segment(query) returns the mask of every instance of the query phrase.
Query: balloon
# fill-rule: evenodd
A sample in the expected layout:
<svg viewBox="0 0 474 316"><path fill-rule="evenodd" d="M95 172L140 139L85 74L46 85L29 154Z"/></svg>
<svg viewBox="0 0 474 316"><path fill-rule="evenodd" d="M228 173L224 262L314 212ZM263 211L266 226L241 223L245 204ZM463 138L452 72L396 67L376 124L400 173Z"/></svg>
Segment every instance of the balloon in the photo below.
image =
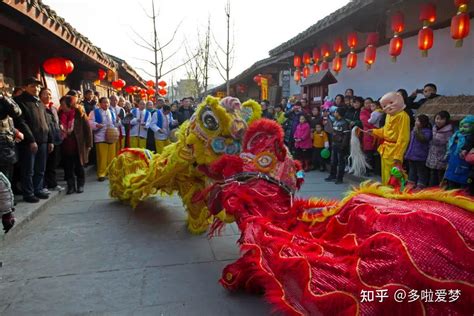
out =
<svg viewBox="0 0 474 316"><path fill-rule="evenodd" d="M322 149L320 154L323 159L328 159L330 156L330 152L327 148L323 148L325 149Z"/></svg>

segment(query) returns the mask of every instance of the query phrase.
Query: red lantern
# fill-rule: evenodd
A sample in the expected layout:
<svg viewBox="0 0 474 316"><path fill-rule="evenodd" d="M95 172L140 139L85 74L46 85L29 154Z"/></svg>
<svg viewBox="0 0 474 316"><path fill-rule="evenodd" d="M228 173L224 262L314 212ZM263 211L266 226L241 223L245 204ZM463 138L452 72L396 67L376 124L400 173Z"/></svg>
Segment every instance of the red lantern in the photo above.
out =
<svg viewBox="0 0 474 316"><path fill-rule="evenodd" d="M318 63L321 57L321 54L319 48L314 48L313 51L313 61L316 65Z"/></svg>
<svg viewBox="0 0 474 316"><path fill-rule="evenodd" d="M147 94L150 95L154 95L156 93L155 89L151 88L147 89Z"/></svg>
<svg viewBox="0 0 474 316"><path fill-rule="evenodd" d="M305 52L303 55L303 62L306 66L307 65L311 63L311 56L309 52Z"/></svg>
<svg viewBox="0 0 474 316"><path fill-rule="evenodd" d="M433 30L426 26L419 31L418 36L418 46L419 48L422 52L422 56L424 57L428 56L428 50L432 48L434 40Z"/></svg>
<svg viewBox="0 0 474 316"><path fill-rule="evenodd" d="M329 44L325 43L321 46L321 54L323 58L324 59L328 58L330 55L330 51Z"/></svg>
<svg viewBox="0 0 474 316"><path fill-rule="evenodd" d="M392 38L389 45L389 53L392 57L392 61L396 61L398 55L399 56L400 55L403 47L403 40L401 37L397 36L396 36Z"/></svg>
<svg viewBox="0 0 474 316"><path fill-rule="evenodd" d="M126 82L124 80L120 79L117 80L112 82L112 85L115 89L120 90L126 85Z"/></svg>
<svg viewBox="0 0 474 316"><path fill-rule="evenodd" d="M426 26L435 22L436 18L436 7L434 4L430 3L425 3L421 5L420 11L419 20L423 22L425 27Z"/></svg>
<svg viewBox="0 0 474 316"><path fill-rule="evenodd" d="M136 88L133 86L128 86L125 88L125 92L128 94L132 94L134 93Z"/></svg>
<svg viewBox="0 0 474 316"><path fill-rule="evenodd" d="M403 13L399 11L395 12L391 19L391 27L392 31L396 34L399 34L403 32L405 28L404 17Z"/></svg>
<svg viewBox="0 0 474 316"><path fill-rule="evenodd" d="M159 95L164 96L167 94L167 90L165 89L161 89L158 91Z"/></svg>
<svg viewBox="0 0 474 316"><path fill-rule="evenodd" d="M310 75L310 70L309 66L305 66L303 69L303 77L306 78Z"/></svg>
<svg viewBox="0 0 474 316"><path fill-rule="evenodd" d="M334 43L333 46L333 50L334 50L336 54L340 54L342 52L343 48L343 42L341 38L337 38Z"/></svg>
<svg viewBox="0 0 474 316"><path fill-rule="evenodd" d="M372 32L368 34L366 42L366 45L370 45L375 46L378 44L379 38L379 34L376 32Z"/></svg>
<svg viewBox="0 0 474 316"><path fill-rule="evenodd" d="M318 64L316 62L313 66L313 73L318 73L320 70L320 68Z"/></svg>
<svg viewBox="0 0 474 316"><path fill-rule="evenodd" d="M152 80L148 80L146 83L147 86L150 87L154 87L155 86L155 82Z"/></svg>
<svg viewBox="0 0 474 316"><path fill-rule="evenodd" d="M167 86L167 83L166 82L162 80L163 81L159 81L158 83L158 86L163 87L163 88Z"/></svg>
<svg viewBox="0 0 474 316"><path fill-rule="evenodd" d="M322 62L320 67L321 71L325 71L329 69L329 63L326 61L324 61Z"/></svg>
<svg viewBox="0 0 474 316"><path fill-rule="evenodd" d="M70 60L60 57L54 57L56 58L51 58L47 60L43 63L43 67L46 73L53 75L55 75L56 79L61 81L65 80L66 75L70 74L74 69L74 64Z"/></svg>
<svg viewBox="0 0 474 316"><path fill-rule="evenodd" d="M347 45L352 49L356 47L358 43L358 37L356 32L352 32L348 34L347 41Z"/></svg>
<svg viewBox="0 0 474 316"><path fill-rule="evenodd" d="M469 1L470 0L454 0L454 3L457 8L458 8L463 5L468 5Z"/></svg>
<svg viewBox="0 0 474 316"><path fill-rule="evenodd" d="M347 55L347 59L346 64L347 68L352 69L356 67L357 65L357 54L353 52L351 52Z"/></svg>
<svg viewBox="0 0 474 316"><path fill-rule="evenodd" d="M469 14L465 13L459 13L451 19L451 37L456 40L456 47L461 47L463 43L463 39L469 35L470 29L470 19Z"/></svg>
<svg viewBox="0 0 474 316"><path fill-rule="evenodd" d="M98 72L98 79L100 80L104 80L106 78L107 74L107 72L105 70L101 69L99 69Z"/></svg>
<svg viewBox="0 0 474 316"><path fill-rule="evenodd" d="M296 69L294 73L294 79L297 83L298 82L301 80L301 73L300 69Z"/></svg>
<svg viewBox="0 0 474 316"><path fill-rule="evenodd" d="M294 58L294 67L301 67L301 57L297 55L295 55Z"/></svg>
<svg viewBox="0 0 474 316"><path fill-rule="evenodd" d="M367 65L367 69L370 69L371 65L375 62L376 58L376 47L372 45L369 45L365 50L364 60Z"/></svg>
<svg viewBox="0 0 474 316"><path fill-rule="evenodd" d="M340 56L336 56L333 60L332 63L332 67L333 71L337 74L341 71L342 67L342 58Z"/></svg>

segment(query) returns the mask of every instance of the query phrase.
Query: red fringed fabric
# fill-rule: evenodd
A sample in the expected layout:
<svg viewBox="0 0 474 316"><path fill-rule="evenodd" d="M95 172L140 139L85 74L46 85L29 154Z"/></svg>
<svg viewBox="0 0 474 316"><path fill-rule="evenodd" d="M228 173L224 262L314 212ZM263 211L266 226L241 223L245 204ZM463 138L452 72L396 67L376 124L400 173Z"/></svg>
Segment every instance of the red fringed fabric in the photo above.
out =
<svg viewBox="0 0 474 316"><path fill-rule="evenodd" d="M292 204L287 194L278 187L262 180L256 180L243 184L232 184L223 188L218 197L228 213L234 215L242 234L239 241L244 256L225 268L220 282L226 288L233 291L242 289L254 293L264 292L266 297L279 311L292 315L472 315L474 298L474 243L473 214L461 208L446 203L428 200L393 200L370 194L358 194L344 204L338 213L324 221L313 225L297 220L305 213L316 218L325 206L334 207L335 201L313 201L297 200ZM460 290L460 297L454 302L434 302L438 297L435 293L444 290ZM410 290L431 291L432 302L426 302L419 299L408 303ZM375 291L387 290L387 297L380 303L378 296L369 302L362 302L362 291ZM403 291L407 295L402 302L396 302L394 295ZM446 301L451 296L445 295Z"/></svg>

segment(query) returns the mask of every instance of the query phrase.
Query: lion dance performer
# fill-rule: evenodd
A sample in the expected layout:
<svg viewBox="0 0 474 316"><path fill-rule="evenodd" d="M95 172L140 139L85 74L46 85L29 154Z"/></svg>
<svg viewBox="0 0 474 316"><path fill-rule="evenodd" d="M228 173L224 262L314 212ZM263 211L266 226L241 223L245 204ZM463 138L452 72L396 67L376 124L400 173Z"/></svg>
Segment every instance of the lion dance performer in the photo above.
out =
<svg viewBox="0 0 474 316"><path fill-rule="evenodd" d="M188 229L193 233L201 233L207 230L212 219L204 202L194 203L192 200L194 195L204 189L208 180L204 172L209 164L225 153L231 155L241 153L241 140L247 127L247 123L259 118L261 114L261 107L254 101L250 100L241 104L238 99L229 97L222 99L220 103L218 99L208 96L203 103L199 105L195 113L190 120L182 124L177 134L178 141L165 147L161 154L152 155L149 151L142 149L126 149L109 166L111 196L127 202L135 208L139 202L159 193L170 194L177 192L182 199L188 214Z"/></svg>
<svg viewBox="0 0 474 316"><path fill-rule="evenodd" d="M243 256L224 269L220 283L230 291L243 290L265 293L266 298L285 314L294 315L472 315L474 296L474 235L473 222L474 200L456 191L425 190L414 193L406 190L400 193L387 186L367 183L352 191L341 202L318 199L294 199L294 193L298 186L298 169L282 144L282 132L280 127L269 128L273 123L261 119L251 124L245 137L241 156L224 156L210 166L210 175L215 174L217 182L206 189L209 209L216 217L211 232L216 232L227 222L235 220L241 231L240 246Z"/></svg>
<svg viewBox="0 0 474 316"><path fill-rule="evenodd" d="M402 97L399 93L391 92L383 96L380 102L384 111L387 115L384 127L372 130L371 133L382 141L381 145L378 148L381 158L381 162L382 184L387 185L389 182L392 168L396 167L402 170L402 166L404 155L409 143L410 135L410 119L408 115L404 110L406 106Z"/></svg>

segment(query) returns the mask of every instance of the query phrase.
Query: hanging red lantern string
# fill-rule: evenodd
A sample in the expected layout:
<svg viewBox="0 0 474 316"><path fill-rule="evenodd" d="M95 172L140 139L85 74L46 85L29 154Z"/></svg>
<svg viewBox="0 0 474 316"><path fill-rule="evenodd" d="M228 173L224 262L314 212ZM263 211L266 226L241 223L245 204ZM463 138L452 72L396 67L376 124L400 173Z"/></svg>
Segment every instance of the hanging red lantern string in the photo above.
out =
<svg viewBox="0 0 474 316"><path fill-rule="evenodd" d="M347 59L346 64L347 68L352 69L356 67L357 65L357 54L355 53L355 49L358 44L358 37L356 32L352 32L348 34L347 40L347 44L350 49L350 51L348 55L347 54Z"/></svg>
<svg viewBox="0 0 474 316"><path fill-rule="evenodd" d="M164 96L168 94L166 93L168 93L166 89L160 89L158 92L160 96Z"/></svg>
<svg viewBox="0 0 474 316"><path fill-rule="evenodd" d="M56 80L60 81L64 81L65 80L67 75L71 73L74 69L74 65L71 60L60 57L56 57L48 59L43 63L43 65L44 71L47 73L55 76Z"/></svg>
<svg viewBox="0 0 474 316"><path fill-rule="evenodd" d="M155 89L151 88L147 89L147 94L150 95L154 95L156 93Z"/></svg>
<svg viewBox="0 0 474 316"><path fill-rule="evenodd" d="M301 72L299 68L297 68L294 73L294 79L296 83L300 82L301 78Z"/></svg>
<svg viewBox="0 0 474 316"><path fill-rule="evenodd" d="M303 77L306 78L310 75L310 69L308 65L306 65L303 69Z"/></svg>
<svg viewBox="0 0 474 316"><path fill-rule="evenodd" d="M135 87L133 86L129 86L125 87L125 92L128 94L133 94L135 91Z"/></svg>
<svg viewBox="0 0 474 316"><path fill-rule="evenodd" d="M339 55L335 57L332 62L332 68L336 75L341 71L342 67L342 59Z"/></svg>
<svg viewBox="0 0 474 316"><path fill-rule="evenodd" d="M309 52L305 52L303 55L303 64L308 65L311 63L311 54Z"/></svg>
<svg viewBox="0 0 474 316"><path fill-rule="evenodd" d="M404 31L405 27L404 16L402 12L398 11L392 15L391 22L391 28L394 33L394 37L391 40L389 46L389 53L392 57L392 61L396 63L397 57L401 54L403 47L403 39L398 35Z"/></svg>
<svg viewBox="0 0 474 316"><path fill-rule="evenodd" d="M341 38L337 38L334 42L333 47L334 52L338 55L342 52L343 48L343 42Z"/></svg>
<svg viewBox="0 0 474 316"><path fill-rule="evenodd" d="M294 61L294 67L298 68L301 67L301 56L297 55L295 55L294 58L293 63Z"/></svg>
<svg viewBox="0 0 474 316"><path fill-rule="evenodd" d="M423 28L419 31L418 36L418 46L422 53L422 57L428 57L428 50L432 48L434 40L434 35L433 30L429 27L436 19L436 6L431 3L423 3L421 7L419 18L419 20L423 22Z"/></svg>
<svg viewBox="0 0 474 316"><path fill-rule="evenodd" d="M147 87L154 87L155 86L155 82L152 80L148 80L146 83Z"/></svg>
<svg viewBox="0 0 474 316"><path fill-rule="evenodd" d="M167 83L166 82L162 80L163 81L159 81L158 84L158 86L163 88L167 86Z"/></svg>
<svg viewBox="0 0 474 316"><path fill-rule="evenodd" d="M325 43L321 46L321 56L325 62L326 61L330 55L330 48L329 44Z"/></svg>
<svg viewBox="0 0 474 316"><path fill-rule="evenodd" d="M365 50L364 61L367 65L367 69L371 68L372 64L374 64L376 59L376 45L378 44L379 34L376 32L372 32L368 34L366 42L367 46Z"/></svg>
<svg viewBox="0 0 474 316"><path fill-rule="evenodd" d="M455 0L455 5L457 8L457 15L451 19L451 36L456 42L456 47L462 47L463 43L463 39L469 35L470 29L470 17L468 13L468 4L469 0Z"/></svg>
<svg viewBox="0 0 474 316"><path fill-rule="evenodd" d="M320 49L316 47L317 48L314 48L312 53L313 63L316 64L318 63L321 57Z"/></svg>

